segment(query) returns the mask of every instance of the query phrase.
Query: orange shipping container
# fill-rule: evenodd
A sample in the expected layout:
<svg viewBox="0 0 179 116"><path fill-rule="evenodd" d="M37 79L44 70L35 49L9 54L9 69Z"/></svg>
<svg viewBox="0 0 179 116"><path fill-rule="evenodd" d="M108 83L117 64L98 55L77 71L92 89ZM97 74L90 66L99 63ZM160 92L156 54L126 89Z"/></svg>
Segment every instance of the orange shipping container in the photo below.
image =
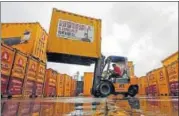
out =
<svg viewBox="0 0 179 116"><path fill-rule="evenodd" d="M169 84L170 92L171 95L177 95L175 96L179 95L179 88L178 83L179 85L178 74L178 61L179 57L177 56L179 56L179 52L178 51L168 57L162 61L163 65L163 66L167 68L167 72L169 80Z"/></svg>
<svg viewBox="0 0 179 116"><path fill-rule="evenodd" d="M92 83L94 74L91 72L85 72L84 75L84 81L83 92L84 96L91 96L91 92L90 92L92 87L93 81Z"/></svg>
<svg viewBox="0 0 179 116"><path fill-rule="evenodd" d="M156 76L157 74L157 80L159 91L159 95L163 95L161 96L165 95L165 96L169 95L169 87L168 76L166 72L166 68L164 67L160 67L162 68L157 69L156 74L157 72Z"/></svg>
<svg viewBox="0 0 179 116"><path fill-rule="evenodd" d="M15 49L14 49L3 44L1 44L1 95L3 95L7 94L7 88L9 81L10 76L12 69L13 64L15 55Z"/></svg>
<svg viewBox="0 0 179 116"><path fill-rule="evenodd" d="M25 74L27 62L27 58L26 54L23 53L19 51L17 51L15 57L15 59L12 70L12 73L10 77L10 80L8 88L8 92L9 92L8 94L13 96L14 97L18 96L22 96L22 91L23 85Z"/></svg>
<svg viewBox="0 0 179 116"><path fill-rule="evenodd" d="M36 79L38 67L39 61L32 56L29 56L28 58L28 62L26 74L24 82L23 92L23 96L26 97L28 97L33 94L35 95L36 89L37 89L36 82L37 77Z"/></svg>
<svg viewBox="0 0 179 116"><path fill-rule="evenodd" d="M178 61L177 61L175 62L174 62L168 66L167 65L167 69L169 81L170 92L172 92L169 94L176 96L178 96L179 94L179 83L178 76L179 78L178 71Z"/></svg>
<svg viewBox="0 0 179 116"><path fill-rule="evenodd" d="M72 80L71 92L71 96L75 96L76 94L76 81L77 80L73 79Z"/></svg>
<svg viewBox="0 0 179 116"><path fill-rule="evenodd" d="M157 79L156 70L154 70L148 73L147 74L148 81L149 85L148 92L150 95L158 95L158 86Z"/></svg>
<svg viewBox="0 0 179 116"><path fill-rule="evenodd" d="M73 96L74 88L73 89L74 85L74 80L72 78L71 83L71 96Z"/></svg>
<svg viewBox="0 0 179 116"><path fill-rule="evenodd" d="M57 72L52 69L46 69L46 75L45 84L45 88L44 92L45 96L49 96L48 97L52 96L56 96L56 86L57 76Z"/></svg>
<svg viewBox="0 0 179 116"><path fill-rule="evenodd" d="M142 95L146 95L146 88L148 87L147 78L146 76L143 76L139 78L140 82L139 80L139 94Z"/></svg>
<svg viewBox="0 0 179 116"><path fill-rule="evenodd" d="M69 96L71 96L72 90L72 77L70 75L70 79L69 92Z"/></svg>
<svg viewBox="0 0 179 116"><path fill-rule="evenodd" d="M97 58L101 57L101 20L80 15L60 10L58 10L54 8L53 10L50 27L49 34L49 38L47 50L48 50L48 60L50 61L70 63L87 65L91 64L93 62L87 63L89 60L94 60ZM55 58L50 56L55 55ZM65 58L60 58L65 55ZM80 57L80 60L76 60L79 59Z"/></svg>
<svg viewBox="0 0 179 116"><path fill-rule="evenodd" d="M73 79L73 83L72 86L73 84L72 89L72 96L76 96L76 81L77 80Z"/></svg>
<svg viewBox="0 0 179 116"><path fill-rule="evenodd" d="M71 93L70 89L71 91L71 77L66 74L64 74L65 82L64 92L64 96L67 97L71 96L70 91Z"/></svg>
<svg viewBox="0 0 179 116"><path fill-rule="evenodd" d="M132 61L128 61L129 74L131 78L132 77L134 76L134 66Z"/></svg>
<svg viewBox="0 0 179 116"><path fill-rule="evenodd" d="M38 65L37 78L36 77L37 82L36 80L37 87L36 94L38 96L42 96L43 94L44 84L45 78L46 64L47 63L40 62Z"/></svg>
<svg viewBox="0 0 179 116"><path fill-rule="evenodd" d="M60 97L64 96L64 75L63 74L59 74L58 72L57 79L57 86L56 84L57 90L56 88L57 92L57 96Z"/></svg>
<svg viewBox="0 0 179 116"><path fill-rule="evenodd" d="M178 61L179 56L178 58L179 54L179 52L178 51L173 54L169 56L162 61L163 65L163 66L167 66L173 63L174 62Z"/></svg>
<svg viewBox="0 0 179 116"><path fill-rule="evenodd" d="M1 26L1 32L2 42L27 54L31 54L36 57L43 61L44 62L46 62L46 54L47 40L48 36L46 32L41 26L38 22L34 23L2 23Z"/></svg>

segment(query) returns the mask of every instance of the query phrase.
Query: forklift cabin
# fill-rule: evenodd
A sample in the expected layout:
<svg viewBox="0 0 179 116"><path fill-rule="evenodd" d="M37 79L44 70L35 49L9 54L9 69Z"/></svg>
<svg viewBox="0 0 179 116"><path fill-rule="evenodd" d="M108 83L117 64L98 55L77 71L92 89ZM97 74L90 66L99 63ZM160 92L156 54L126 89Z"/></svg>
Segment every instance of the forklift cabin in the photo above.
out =
<svg viewBox="0 0 179 116"><path fill-rule="evenodd" d="M92 94L96 97L106 97L110 95L111 94L123 94L127 97L128 95L132 97L134 97L138 92L138 85L130 85L127 91L121 93L116 91L116 89L119 87L113 86L117 83L122 84L128 84L130 83L130 79L128 65L128 61L126 57L118 56L110 56L106 58L106 61L104 56L103 59L100 63L100 72L101 76L98 76L94 77L93 83ZM121 75L117 76L111 76L114 72L111 68L112 64L116 64L120 69L121 71ZM94 83L97 82L99 83ZM97 81L98 80L100 81Z"/></svg>

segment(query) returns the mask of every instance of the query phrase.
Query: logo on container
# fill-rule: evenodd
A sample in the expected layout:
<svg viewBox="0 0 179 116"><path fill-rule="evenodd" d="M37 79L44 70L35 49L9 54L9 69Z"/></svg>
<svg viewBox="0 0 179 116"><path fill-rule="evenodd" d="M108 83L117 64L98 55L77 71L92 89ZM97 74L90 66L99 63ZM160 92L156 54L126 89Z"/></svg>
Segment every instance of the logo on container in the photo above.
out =
<svg viewBox="0 0 179 116"><path fill-rule="evenodd" d="M162 71L159 72L160 76L160 80L164 78L163 73Z"/></svg>
<svg viewBox="0 0 179 116"><path fill-rule="evenodd" d="M36 68L34 62L31 66L31 67L30 71L34 71L34 73Z"/></svg>
<svg viewBox="0 0 179 116"><path fill-rule="evenodd" d="M8 61L10 60L8 52L2 52L1 59L2 57L2 60L10 62Z"/></svg>
<svg viewBox="0 0 179 116"><path fill-rule="evenodd" d="M152 73L149 78L151 79L149 80L153 80L154 79L154 75Z"/></svg>
<svg viewBox="0 0 179 116"><path fill-rule="evenodd" d="M43 32L41 40L45 41L45 34Z"/></svg>
<svg viewBox="0 0 179 116"><path fill-rule="evenodd" d="M39 73L43 74L43 67L40 67L40 72Z"/></svg>
<svg viewBox="0 0 179 116"><path fill-rule="evenodd" d="M18 66L23 67L23 60L24 59L20 58L18 60Z"/></svg>

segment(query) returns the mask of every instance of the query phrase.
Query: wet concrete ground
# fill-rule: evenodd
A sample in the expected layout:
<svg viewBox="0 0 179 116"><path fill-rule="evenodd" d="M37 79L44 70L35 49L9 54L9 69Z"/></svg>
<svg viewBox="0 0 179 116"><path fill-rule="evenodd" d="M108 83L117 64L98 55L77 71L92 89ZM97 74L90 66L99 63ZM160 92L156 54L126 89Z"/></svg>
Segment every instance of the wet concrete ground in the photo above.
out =
<svg viewBox="0 0 179 116"><path fill-rule="evenodd" d="M152 98L146 97L124 98L121 96L110 96L107 98L103 98L81 97L73 97L51 98L47 98L25 99L13 99L9 100L3 99L1 102L1 115L4 116L178 116L178 98L170 97L158 97Z"/></svg>

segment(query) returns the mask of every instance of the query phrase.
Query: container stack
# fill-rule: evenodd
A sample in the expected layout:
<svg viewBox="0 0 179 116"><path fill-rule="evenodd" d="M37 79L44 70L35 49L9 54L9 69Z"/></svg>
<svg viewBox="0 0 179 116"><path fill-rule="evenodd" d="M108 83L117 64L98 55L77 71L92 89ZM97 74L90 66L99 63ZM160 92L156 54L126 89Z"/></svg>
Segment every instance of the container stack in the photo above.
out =
<svg viewBox="0 0 179 116"><path fill-rule="evenodd" d="M143 76L138 79L140 80L138 84L139 86L139 93L140 95L144 95L144 94L145 93L145 95L153 96L178 96L179 94L178 89L179 91L178 82L179 84L178 77L178 53L179 53L178 51L173 54L169 56L162 61L163 66L159 68L153 70L147 73L146 76ZM143 88L145 88L145 92L144 93L143 90L144 92Z"/></svg>
<svg viewBox="0 0 179 116"><path fill-rule="evenodd" d="M93 79L93 75L95 75L91 72L85 72L84 75L84 80L83 93L84 96L91 96L91 90L93 82L92 83Z"/></svg>
<svg viewBox="0 0 179 116"><path fill-rule="evenodd" d="M71 76L65 74L61 74L53 69L46 69L47 59L47 54L46 56L47 48L47 43L48 35L44 29L43 29L39 23L1 23L1 33L2 31L1 40L2 40L1 47L1 97L39 97L51 97L76 96L76 86L77 88L76 80L72 80Z"/></svg>

